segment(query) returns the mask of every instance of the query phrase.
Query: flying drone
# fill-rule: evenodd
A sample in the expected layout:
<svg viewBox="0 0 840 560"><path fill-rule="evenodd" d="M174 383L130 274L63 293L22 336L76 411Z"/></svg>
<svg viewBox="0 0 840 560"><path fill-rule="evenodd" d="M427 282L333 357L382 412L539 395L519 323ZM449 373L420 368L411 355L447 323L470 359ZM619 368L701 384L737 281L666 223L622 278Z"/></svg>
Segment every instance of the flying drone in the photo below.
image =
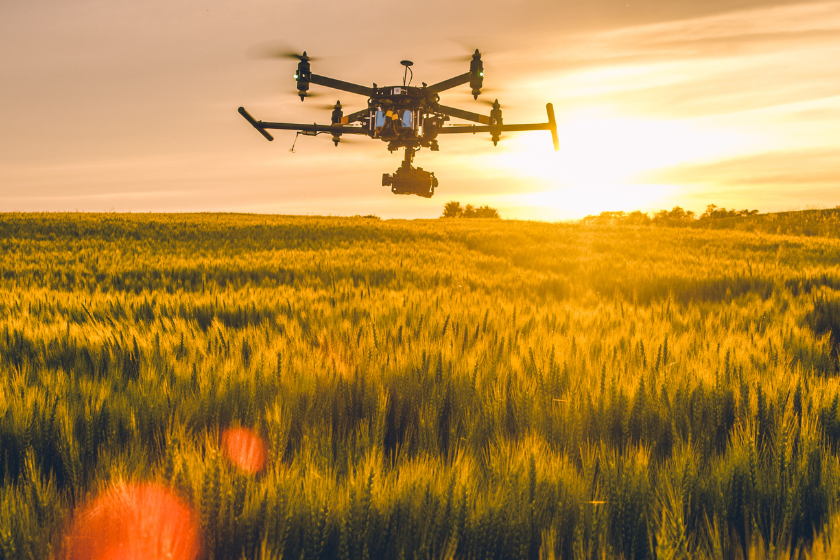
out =
<svg viewBox="0 0 840 560"><path fill-rule="evenodd" d="M237 111L270 142L274 139L267 129L292 130L307 136L329 133L336 147L344 134L363 135L386 142L390 153L405 147L405 156L401 166L392 174L383 174L381 186L390 186L393 194L412 194L431 199L439 182L433 173L411 165L415 154L422 146L439 152L438 134L489 133L495 146L500 139L502 132L542 130L551 131L555 151L560 149L552 103L546 104L548 122L527 124L503 124L502 111L498 99L494 102L489 116L479 114L440 104L440 93L466 83L471 84L473 99L478 99L483 83L484 71L480 51L476 49L470 62L470 71L432 85L411 86L411 78L405 83L414 62L407 60L400 61L405 68L403 86L368 87L314 74L310 68L310 58L304 50L302 55L293 54L299 61L295 77L301 102L308 96L311 83L367 97L367 108L344 116L340 101L335 102L330 125L285 123L257 121L241 106ZM479 124L444 126L452 117Z"/></svg>

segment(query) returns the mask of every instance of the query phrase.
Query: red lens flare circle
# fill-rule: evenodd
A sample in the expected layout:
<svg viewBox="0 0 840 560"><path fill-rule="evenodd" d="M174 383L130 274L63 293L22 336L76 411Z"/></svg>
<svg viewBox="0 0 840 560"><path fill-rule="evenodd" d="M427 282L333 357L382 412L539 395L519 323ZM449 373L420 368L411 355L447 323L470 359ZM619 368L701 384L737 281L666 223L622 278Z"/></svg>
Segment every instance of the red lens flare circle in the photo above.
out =
<svg viewBox="0 0 840 560"><path fill-rule="evenodd" d="M102 494L74 516L63 556L64 560L196 560L200 550L200 540L198 520L191 508L170 489L149 483L119 485Z"/></svg>
<svg viewBox="0 0 840 560"><path fill-rule="evenodd" d="M229 460L247 473L254 474L262 472L266 466L267 456L267 447L263 439L252 430L241 428L227 428L222 434L222 449L225 455Z"/></svg>

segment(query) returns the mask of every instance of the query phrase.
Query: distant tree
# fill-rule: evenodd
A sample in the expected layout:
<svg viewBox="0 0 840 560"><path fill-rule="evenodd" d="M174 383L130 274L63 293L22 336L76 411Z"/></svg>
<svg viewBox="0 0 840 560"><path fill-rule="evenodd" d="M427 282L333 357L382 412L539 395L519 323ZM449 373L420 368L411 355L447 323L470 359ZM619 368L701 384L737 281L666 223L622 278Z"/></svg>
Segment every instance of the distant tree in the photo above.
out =
<svg viewBox="0 0 840 560"><path fill-rule="evenodd" d="M715 219L716 215L718 212L718 207L714 204L708 204L705 211L702 215L701 213L700 219Z"/></svg>
<svg viewBox="0 0 840 560"><path fill-rule="evenodd" d="M461 206L460 202L455 201L451 201L445 204L443 213L441 217L444 218L454 218L461 217L464 210Z"/></svg>
<svg viewBox="0 0 840 560"><path fill-rule="evenodd" d="M687 211L676 205L672 210L661 210L655 214L652 220L653 223L663 225L687 225L694 220L696 214L692 211Z"/></svg>
<svg viewBox="0 0 840 560"><path fill-rule="evenodd" d="M460 202L452 201L445 204L442 218L501 218L497 210L487 205L482 206L477 208L470 204L462 208Z"/></svg>
<svg viewBox="0 0 840 560"><path fill-rule="evenodd" d="M598 217L598 222L612 225L615 224L620 224L624 222L626 218L626 213L623 211L606 211L601 213Z"/></svg>
<svg viewBox="0 0 840 560"><path fill-rule="evenodd" d="M759 211L755 209L729 210L710 203L706 208L705 212L698 217L693 211L688 211L676 206L670 210L660 210L651 216L638 210L627 213L623 211L604 211L597 215L589 215L581 219L581 223L591 225L652 225L706 227L710 226L710 221L728 218L749 217L757 215Z"/></svg>
<svg viewBox="0 0 840 560"><path fill-rule="evenodd" d="M637 210L632 212L631 212L626 216L625 223L633 225L647 225L651 223L651 218L647 214Z"/></svg>
<svg viewBox="0 0 840 560"><path fill-rule="evenodd" d="M612 225L618 223L620 223L621 219L624 215L623 211L618 212L604 211L597 215L588 215L583 220L585 224L600 225Z"/></svg>
<svg viewBox="0 0 840 560"><path fill-rule="evenodd" d="M485 205L480 207L475 210L475 217L482 218L501 218L497 210L488 206L489 205Z"/></svg>
<svg viewBox="0 0 840 560"><path fill-rule="evenodd" d="M747 217L758 214L758 210L750 210L746 209L738 210L728 210L725 208L720 208L713 204L709 204L706 209L706 210L700 217L701 220L713 220L737 217Z"/></svg>
<svg viewBox="0 0 840 560"><path fill-rule="evenodd" d="M602 212L598 215L590 215L583 218L582 222L586 224L595 225L649 225L652 219L645 213L637 210L629 213L622 211L606 211Z"/></svg>

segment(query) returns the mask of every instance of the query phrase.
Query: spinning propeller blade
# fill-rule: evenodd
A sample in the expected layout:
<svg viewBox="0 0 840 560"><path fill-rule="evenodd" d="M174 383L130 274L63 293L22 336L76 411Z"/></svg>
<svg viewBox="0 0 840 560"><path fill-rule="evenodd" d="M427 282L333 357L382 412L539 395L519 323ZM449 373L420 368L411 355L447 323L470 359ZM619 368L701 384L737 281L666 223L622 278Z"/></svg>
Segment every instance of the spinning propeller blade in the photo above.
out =
<svg viewBox="0 0 840 560"><path fill-rule="evenodd" d="M323 93L315 92L311 91L307 91L306 93L305 91L305 97L308 98L314 98L323 97L326 95ZM299 91L297 90L292 90L289 92L295 95L300 95ZM330 108L332 108L332 105L330 105Z"/></svg>
<svg viewBox="0 0 840 560"><path fill-rule="evenodd" d="M471 46L466 42L462 42L458 41L457 43L462 54L437 58L432 59L432 62L439 63L469 63L472 59L474 53L477 47ZM483 58L485 55L485 49L478 48L479 52Z"/></svg>
<svg viewBox="0 0 840 560"><path fill-rule="evenodd" d="M246 54L248 58L257 59L294 59L300 61L313 61L317 59L307 55L305 51L301 53L285 44L276 42L264 42L253 45L246 50Z"/></svg>

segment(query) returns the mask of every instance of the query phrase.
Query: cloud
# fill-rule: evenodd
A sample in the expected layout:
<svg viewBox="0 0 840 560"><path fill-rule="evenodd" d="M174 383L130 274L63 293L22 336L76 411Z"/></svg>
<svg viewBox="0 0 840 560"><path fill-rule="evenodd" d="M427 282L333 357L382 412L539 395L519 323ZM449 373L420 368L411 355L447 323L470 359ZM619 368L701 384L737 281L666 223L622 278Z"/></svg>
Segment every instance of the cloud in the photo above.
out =
<svg viewBox="0 0 840 560"><path fill-rule="evenodd" d="M634 63L679 60L696 57L727 56L768 51L774 44L786 48L810 47L831 42L836 43L840 29L840 1L773 6L763 5L759 7L697 17L678 18L658 23L630 25L626 24L613 29L578 32L560 37L549 48L537 49L527 58L542 65L553 64L553 71L558 69L610 65L623 61Z"/></svg>
<svg viewBox="0 0 840 560"><path fill-rule="evenodd" d="M762 211L791 210L805 207L834 207L840 203L840 148L779 151L740 156L701 164L688 164L659 169L635 177L639 182L680 186L678 192L669 202L699 211L710 203L733 208L756 208Z"/></svg>
<svg viewBox="0 0 840 560"><path fill-rule="evenodd" d="M730 113L834 96L840 91L840 73L828 71L840 57L840 2L764 7L691 19L636 26L568 37L531 61L527 67L540 75L529 85L540 91L553 91L559 108L593 105L611 105L624 114L637 114L655 118L682 118Z"/></svg>
<svg viewBox="0 0 840 560"><path fill-rule="evenodd" d="M736 157L708 163L696 164L686 164L654 170L638 176L638 181L655 183L697 185L726 185L732 189L762 187L819 188L840 187L840 148L769 152Z"/></svg>

